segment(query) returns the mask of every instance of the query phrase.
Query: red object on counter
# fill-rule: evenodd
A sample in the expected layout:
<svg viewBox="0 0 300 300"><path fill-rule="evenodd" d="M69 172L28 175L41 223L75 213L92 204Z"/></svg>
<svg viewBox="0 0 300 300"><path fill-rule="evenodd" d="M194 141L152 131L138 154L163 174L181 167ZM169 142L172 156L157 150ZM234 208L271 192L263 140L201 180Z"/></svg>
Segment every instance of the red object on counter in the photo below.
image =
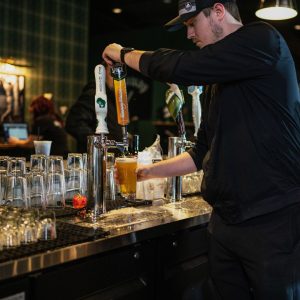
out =
<svg viewBox="0 0 300 300"><path fill-rule="evenodd" d="M80 209L86 206L87 204L87 197L83 195L79 194L78 194L74 196L72 200L73 204L73 208Z"/></svg>

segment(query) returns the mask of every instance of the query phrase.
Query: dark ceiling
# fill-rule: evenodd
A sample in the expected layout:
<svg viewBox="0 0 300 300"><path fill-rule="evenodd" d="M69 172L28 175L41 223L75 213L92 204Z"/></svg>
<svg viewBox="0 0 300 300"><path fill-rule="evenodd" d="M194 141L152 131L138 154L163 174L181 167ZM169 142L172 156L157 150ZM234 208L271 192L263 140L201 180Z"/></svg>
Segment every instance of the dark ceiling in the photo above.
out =
<svg viewBox="0 0 300 300"><path fill-rule="evenodd" d="M91 34L96 35L113 31L127 30L157 26L161 26L168 21L177 15L177 6L178 0L97 0L91 0L91 19ZM237 0L244 23L257 20L254 13L259 5L259 0ZM300 15L292 20L281 22L272 22L274 25L283 24L283 26L289 25L300 24ZM112 8L116 6L122 7L123 11L121 14L112 14ZM300 10L300 0L296 0L298 7Z"/></svg>
<svg viewBox="0 0 300 300"><path fill-rule="evenodd" d="M96 36L106 35L113 32L122 32L125 36L128 31L139 29L155 27L162 27L164 23L175 17L178 13L177 6L178 0L94 0L90 0L90 33L91 37ZM293 19L284 21L270 21L276 28L280 30L286 39L291 49L299 69L300 67L300 30L295 30L294 27L297 23L300 25L300 12L297 17ZM242 19L244 24L260 20L255 16L255 12L259 4L260 0L237 0L239 6ZM120 14L116 14L112 13L112 8L117 5L121 6L124 11ZM294 0L297 4L300 11L300 0Z"/></svg>

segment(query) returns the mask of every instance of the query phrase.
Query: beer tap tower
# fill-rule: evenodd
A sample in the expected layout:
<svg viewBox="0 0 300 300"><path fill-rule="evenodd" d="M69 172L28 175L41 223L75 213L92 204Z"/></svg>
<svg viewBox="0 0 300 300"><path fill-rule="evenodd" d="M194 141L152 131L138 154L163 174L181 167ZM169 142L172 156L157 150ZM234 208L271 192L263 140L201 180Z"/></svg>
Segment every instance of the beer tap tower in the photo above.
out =
<svg viewBox="0 0 300 300"><path fill-rule="evenodd" d="M168 158L176 156L184 152L185 150L194 146L194 143L186 140L186 134L184 122L182 112L182 108L184 101L184 97L182 93L176 84L170 84L170 88L167 92L166 97L166 103L170 113L177 125L178 129L178 137L169 137L168 146ZM168 178L167 191L167 198L171 201L178 201L182 200L182 176L177 176ZM200 122L200 117L201 111L199 97L201 93L199 87L189 87L188 91L193 97L193 117L195 128L195 135L196 137Z"/></svg>
<svg viewBox="0 0 300 300"><path fill-rule="evenodd" d="M114 78L114 86L117 104L118 124L122 126L123 139L120 143L114 140L108 140L106 136L109 133L106 122L107 110L107 99L105 83L106 73L105 67L100 64L95 67L95 78L96 84L95 105L96 115L98 123L95 134L96 135L88 136L88 176L87 180L88 190L88 200L87 207L91 213L91 216L94 222L104 213L106 212L106 194L105 190L106 184L106 173L107 151L110 148L118 148L123 152L128 149L128 141L127 126L129 122L128 113L128 107L125 76L126 77L125 65L121 64L116 64L111 68L111 72Z"/></svg>

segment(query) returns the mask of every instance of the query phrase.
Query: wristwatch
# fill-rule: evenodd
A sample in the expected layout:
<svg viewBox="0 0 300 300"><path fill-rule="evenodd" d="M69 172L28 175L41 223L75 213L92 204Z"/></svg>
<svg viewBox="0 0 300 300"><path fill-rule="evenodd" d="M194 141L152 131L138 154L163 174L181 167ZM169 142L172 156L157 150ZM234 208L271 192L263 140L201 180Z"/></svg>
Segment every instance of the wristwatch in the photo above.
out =
<svg viewBox="0 0 300 300"><path fill-rule="evenodd" d="M123 47L120 52L120 59L123 64L125 64L125 54L130 52L136 49L133 48Z"/></svg>

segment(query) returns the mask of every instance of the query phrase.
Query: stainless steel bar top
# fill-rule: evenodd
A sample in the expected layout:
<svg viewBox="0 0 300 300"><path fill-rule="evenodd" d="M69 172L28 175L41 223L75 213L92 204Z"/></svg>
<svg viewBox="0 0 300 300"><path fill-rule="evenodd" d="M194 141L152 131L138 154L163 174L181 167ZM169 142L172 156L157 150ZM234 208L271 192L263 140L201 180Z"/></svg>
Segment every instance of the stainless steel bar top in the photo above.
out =
<svg viewBox="0 0 300 300"><path fill-rule="evenodd" d="M201 225L205 226L209 220L211 211L211 207L199 196L195 196L186 198L180 202L134 208L125 208L111 211L101 218L97 224L86 223L78 218L69 219L65 221L88 227L95 226L100 226L105 229L109 230L110 234L107 237L88 242L73 245L9 261L0 264L0 280L8 279L18 276L27 274L57 265L72 261L126 246L139 242L160 237L167 234Z"/></svg>

